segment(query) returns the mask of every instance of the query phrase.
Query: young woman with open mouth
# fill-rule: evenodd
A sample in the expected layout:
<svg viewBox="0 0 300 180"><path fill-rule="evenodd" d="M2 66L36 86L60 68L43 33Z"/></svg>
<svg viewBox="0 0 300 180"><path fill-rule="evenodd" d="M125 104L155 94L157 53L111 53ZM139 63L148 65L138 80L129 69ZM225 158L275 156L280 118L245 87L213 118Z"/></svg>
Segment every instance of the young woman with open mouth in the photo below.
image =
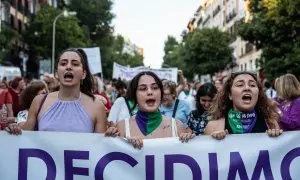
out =
<svg viewBox="0 0 300 180"><path fill-rule="evenodd" d="M69 49L62 52L55 63L55 76L58 80L60 84L60 89L61 90L44 95L39 95L35 97L30 107L27 120L23 126L19 127L15 124L11 125L7 128L7 132L14 134L21 134L21 129L31 131L35 130L44 131L72 132L91 133L105 133L107 126L106 114L104 105L100 100L96 100L92 92L93 78L90 71L86 55L82 49Z"/></svg>
<svg viewBox="0 0 300 180"><path fill-rule="evenodd" d="M215 103L212 108L212 121L209 121L205 130L205 135L210 135L219 140L223 139L228 134L261 133L266 131L269 136L274 137L279 136L282 132L277 122L279 116L276 111L276 107L272 103L267 97L264 92L261 85L254 74L247 72L241 72L237 73L234 73L229 77L224 85L223 90L218 95Z"/></svg>
<svg viewBox="0 0 300 180"><path fill-rule="evenodd" d="M148 139L170 137L175 137L179 136L181 141L185 142L195 136L191 133L188 133L181 122L171 118L163 116L159 109L163 96L163 86L159 78L153 72L148 71L137 74L133 79L130 84L129 98L133 100L134 104L138 106L138 110L135 116L131 117L130 120L125 120L118 122L117 127L121 136L126 137L129 141L134 147L139 149L143 147L143 139Z"/></svg>

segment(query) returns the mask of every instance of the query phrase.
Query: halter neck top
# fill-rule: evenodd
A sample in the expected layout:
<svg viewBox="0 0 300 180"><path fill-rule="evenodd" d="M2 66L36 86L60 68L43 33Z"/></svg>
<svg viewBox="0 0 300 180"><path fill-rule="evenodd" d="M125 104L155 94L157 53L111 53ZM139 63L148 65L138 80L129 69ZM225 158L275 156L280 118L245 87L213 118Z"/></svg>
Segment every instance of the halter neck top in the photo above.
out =
<svg viewBox="0 0 300 180"><path fill-rule="evenodd" d="M92 119L91 119L86 111L80 101L81 97L81 92L78 99L71 101L66 101L60 100L58 96L60 94L58 93L56 101L42 114L38 120L38 127L39 131L45 131L68 132L74 132L89 133L93 133L94 129L94 127Z"/></svg>

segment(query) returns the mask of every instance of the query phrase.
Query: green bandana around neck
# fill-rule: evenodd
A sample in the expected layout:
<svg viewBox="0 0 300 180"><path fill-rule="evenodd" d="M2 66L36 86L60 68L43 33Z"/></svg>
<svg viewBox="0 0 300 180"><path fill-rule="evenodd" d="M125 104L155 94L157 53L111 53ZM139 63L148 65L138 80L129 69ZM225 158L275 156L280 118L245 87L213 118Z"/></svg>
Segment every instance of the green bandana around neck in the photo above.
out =
<svg viewBox="0 0 300 180"><path fill-rule="evenodd" d="M248 133L252 131L256 123L257 117L255 110L248 112L240 112L236 111L233 109L231 109L228 113L228 121L234 135L235 134L239 134Z"/></svg>
<svg viewBox="0 0 300 180"><path fill-rule="evenodd" d="M158 126L162 123L162 115L160 111L159 110L155 112L151 113L141 112L143 111L138 110L136 116L136 122L141 132L146 136L150 134L155 130L156 130Z"/></svg>

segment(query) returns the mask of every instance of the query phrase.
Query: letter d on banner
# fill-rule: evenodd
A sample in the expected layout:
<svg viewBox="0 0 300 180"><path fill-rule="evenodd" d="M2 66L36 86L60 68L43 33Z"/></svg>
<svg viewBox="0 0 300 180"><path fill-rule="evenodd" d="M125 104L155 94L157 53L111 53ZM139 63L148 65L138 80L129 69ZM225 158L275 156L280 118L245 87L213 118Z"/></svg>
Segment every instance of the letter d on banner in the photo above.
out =
<svg viewBox="0 0 300 180"><path fill-rule="evenodd" d="M193 178L193 180L202 180L202 176L200 167L196 161L191 157L186 155L182 155L178 154L179 155L165 155L165 180L174 180L174 165L175 163L179 163L184 164L188 166L192 172Z"/></svg>
<svg viewBox="0 0 300 180"><path fill-rule="evenodd" d="M27 180L28 161L29 157L39 158L39 159L43 160L46 165L47 169L47 175L45 179L48 180L55 180L56 176L56 166L54 161L50 154L40 149L20 149L19 152L19 159L18 176L18 180Z"/></svg>

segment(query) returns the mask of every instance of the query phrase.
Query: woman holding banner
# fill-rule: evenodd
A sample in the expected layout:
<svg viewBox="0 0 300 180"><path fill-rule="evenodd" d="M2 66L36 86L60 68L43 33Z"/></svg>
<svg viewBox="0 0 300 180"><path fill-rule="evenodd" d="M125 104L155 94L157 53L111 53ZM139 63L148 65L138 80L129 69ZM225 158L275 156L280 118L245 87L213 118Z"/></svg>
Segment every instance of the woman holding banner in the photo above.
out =
<svg viewBox="0 0 300 180"><path fill-rule="evenodd" d="M64 51L60 54L58 59L55 63L55 76L60 83L60 91L49 93L50 94L36 96L33 101L30 108L27 120L23 126L19 127L15 124L11 125L7 128L7 132L14 134L22 134L20 129L32 131L34 130L45 131L74 132L90 133L94 132L99 133L105 133L107 126L106 114L104 105L100 100L96 100L92 92L93 80L88 64L86 55L82 49L69 49Z"/></svg>
<svg viewBox="0 0 300 180"><path fill-rule="evenodd" d="M195 136L191 132L189 134L181 122L174 119L163 116L159 110L159 106L163 97L163 86L159 78L154 73L149 71L145 71L138 74L134 77L130 84L129 98L133 100L134 104L138 106L138 110L135 116L131 117L130 120L125 120L121 121L116 125L119 131L121 136L128 138L128 140L134 147L139 149L143 147L143 139L148 139L170 137L175 137L180 136L180 140L184 142Z"/></svg>
<svg viewBox="0 0 300 180"><path fill-rule="evenodd" d="M219 140L223 139L228 133L231 134L258 133L267 132L268 136L274 137L278 136L282 133L277 122L279 118L275 107L266 96L261 85L254 74L247 72L240 72L238 73L232 73L224 85L222 92L218 93L216 101L212 109L212 121L209 122L205 130L205 135L210 135Z"/></svg>
<svg viewBox="0 0 300 180"><path fill-rule="evenodd" d="M212 105L212 102L214 98L217 93L217 88L211 83L206 83L201 86L197 92L195 99L196 100L195 105L196 103L196 110L194 110L189 114L188 119L188 125L189 129L188 130L192 131L197 135L202 135L207 124L211 117L211 115L209 111Z"/></svg>

